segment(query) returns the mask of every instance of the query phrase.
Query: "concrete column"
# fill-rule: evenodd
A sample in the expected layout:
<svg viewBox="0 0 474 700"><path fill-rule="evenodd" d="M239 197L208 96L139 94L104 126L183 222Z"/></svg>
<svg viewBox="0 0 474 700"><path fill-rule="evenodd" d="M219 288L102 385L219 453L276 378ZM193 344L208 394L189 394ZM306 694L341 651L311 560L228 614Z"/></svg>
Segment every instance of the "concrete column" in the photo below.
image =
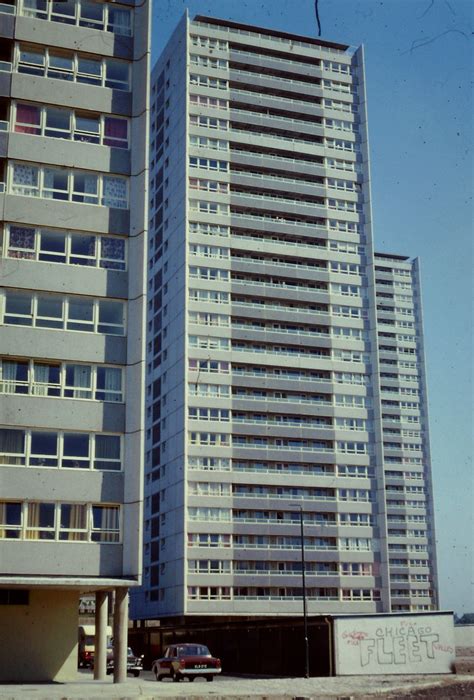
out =
<svg viewBox="0 0 474 700"><path fill-rule="evenodd" d="M128 635L128 588L116 588L115 593L114 620L113 632L114 631L113 647L114 655L114 683L122 683L126 681L127 675L127 657Z"/></svg>
<svg viewBox="0 0 474 700"><path fill-rule="evenodd" d="M95 644L94 667L94 679L99 680L104 680L106 676L107 635L108 611L108 597L106 591L97 591L95 597Z"/></svg>

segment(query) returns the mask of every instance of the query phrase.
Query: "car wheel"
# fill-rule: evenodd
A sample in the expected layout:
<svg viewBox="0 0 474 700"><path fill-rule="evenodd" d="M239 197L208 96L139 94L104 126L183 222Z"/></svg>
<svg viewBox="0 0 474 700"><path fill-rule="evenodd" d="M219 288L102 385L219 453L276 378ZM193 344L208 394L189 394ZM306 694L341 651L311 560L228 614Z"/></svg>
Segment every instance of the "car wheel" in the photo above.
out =
<svg viewBox="0 0 474 700"><path fill-rule="evenodd" d="M206 677L206 681L208 682L212 682L214 680L214 676L212 675L207 675Z"/></svg>

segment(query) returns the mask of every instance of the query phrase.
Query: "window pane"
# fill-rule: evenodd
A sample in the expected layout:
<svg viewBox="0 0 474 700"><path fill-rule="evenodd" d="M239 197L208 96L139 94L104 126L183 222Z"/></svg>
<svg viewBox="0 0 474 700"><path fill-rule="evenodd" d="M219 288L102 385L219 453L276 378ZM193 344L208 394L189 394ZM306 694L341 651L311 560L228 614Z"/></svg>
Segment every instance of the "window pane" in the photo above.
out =
<svg viewBox="0 0 474 700"><path fill-rule="evenodd" d="M100 60L87 59L78 57L78 70L77 81L80 82L89 84L100 85L102 81L102 64Z"/></svg>
<svg viewBox="0 0 474 700"><path fill-rule="evenodd" d="M97 435L95 439L95 453L94 468L100 470L120 470L121 466L121 461L120 452L121 448L120 437L118 436Z"/></svg>
<svg viewBox="0 0 474 700"><path fill-rule="evenodd" d="M100 265L102 268L125 270L125 241L122 239L100 237L101 253Z"/></svg>
<svg viewBox="0 0 474 700"><path fill-rule="evenodd" d="M93 506L92 510L93 520L93 526L92 541L111 542L115 542L119 541L119 511L118 507L97 506Z"/></svg>
<svg viewBox="0 0 474 700"><path fill-rule="evenodd" d="M70 263L74 264L91 265L95 265L96 253L95 248L96 244L96 240L94 236L78 235L71 235L71 250Z"/></svg>
<svg viewBox="0 0 474 700"><path fill-rule="evenodd" d="M103 4L82 0L80 7L80 19L79 24L82 26L99 29L103 29L104 24L103 21L104 8Z"/></svg>
<svg viewBox="0 0 474 700"><path fill-rule="evenodd" d="M57 328L63 328L63 304L61 298L49 297L39 297L37 301L37 315L36 324L38 327Z"/></svg>
<svg viewBox="0 0 474 700"><path fill-rule="evenodd" d="M33 371L34 382L33 391L34 395L47 396L60 396L60 389L59 385L60 381L60 365L51 365L40 363L35 363Z"/></svg>
<svg viewBox="0 0 474 700"><path fill-rule="evenodd" d="M90 464L89 457L89 435L77 433L65 433L64 436L62 466L71 468L89 468Z"/></svg>
<svg viewBox="0 0 474 700"><path fill-rule="evenodd" d="M57 433L47 432L32 432L31 437L31 448L30 465L47 466L57 466L58 462L57 457Z"/></svg>
<svg viewBox="0 0 474 700"><path fill-rule="evenodd" d="M32 105L21 104L17 104L16 111L16 118L15 131L21 133L36 134L40 134L40 108Z"/></svg>
<svg viewBox="0 0 474 700"><path fill-rule="evenodd" d="M46 124L45 135L47 136L59 138L70 138L70 124L71 116L70 112L65 110L52 108L46 108Z"/></svg>
<svg viewBox="0 0 474 700"><path fill-rule="evenodd" d="M55 512L55 505L52 503L29 503L27 514L27 539L54 539Z"/></svg>
<svg viewBox="0 0 474 700"><path fill-rule="evenodd" d="M22 507L21 502L0 502L0 538L9 539L16 539L21 537ZM4 527L7 525L11 527L8 528Z"/></svg>
<svg viewBox="0 0 474 700"><path fill-rule="evenodd" d="M93 143L99 143L100 125L99 117L88 116L76 114L75 121L76 123L74 139L79 141Z"/></svg>
<svg viewBox="0 0 474 700"><path fill-rule="evenodd" d="M91 383L92 385L92 371L90 366L84 365L66 365L66 384L64 393L65 397L88 399L92 399Z"/></svg>
<svg viewBox="0 0 474 700"><path fill-rule="evenodd" d="M45 231L40 231L40 242L38 260L45 261L63 263L66 261L66 236L60 233Z"/></svg>
<svg viewBox="0 0 474 700"><path fill-rule="evenodd" d="M60 540L79 541L87 540L87 510L85 505L81 504L65 504L61 504L60 527L60 531L59 536Z"/></svg>
<svg viewBox="0 0 474 700"><path fill-rule="evenodd" d="M98 204L98 180L97 176L83 173L74 173L73 178L73 201L92 204Z"/></svg>
<svg viewBox="0 0 474 700"><path fill-rule="evenodd" d="M71 300L69 302L69 308L67 324L67 328L70 330L74 330L93 331L93 302L85 300Z"/></svg>
<svg viewBox="0 0 474 700"><path fill-rule="evenodd" d="M122 370L118 368L112 368L108 367L104 368L100 367L97 370L97 386L96 399L106 401L122 401Z"/></svg>
<svg viewBox="0 0 474 700"><path fill-rule="evenodd" d="M9 226L9 241L8 256L15 258L32 259L34 258L35 236L35 229L15 226Z"/></svg>
<svg viewBox="0 0 474 700"><path fill-rule="evenodd" d="M24 456L25 450L25 432L22 430L0 429L0 463L6 465L25 465L25 460Z"/></svg>
<svg viewBox="0 0 474 700"><path fill-rule="evenodd" d="M45 169L44 174L44 179L43 196L47 198L51 198L63 200L68 200L68 173L65 171Z"/></svg>
<svg viewBox="0 0 474 700"><path fill-rule="evenodd" d="M55 1L53 0L52 4L51 13L52 18L57 21L61 21L70 24L75 24L75 8L76 4L75 0L63 0Z"/></svg>
<svg viewBox="0 0 474 700"><path fill-rule="evenodd" d="M31 298L25 295L19 295L7 292L5 304L5 315L4 320L6 324L25 325L32 326L32 302Z"/></svg>
<svg viewBox="0 0 474 700"><path fill-rule="evenodd" d="M121 119L109 117L105 117L104 122L104 138L103 142L105 145L123 148L128 148L127 137L128 126L126 119Z"/></svg>
<svg viewBox="0 0 474 700"><path fill-rule="evenodd" d="M129 10L116 9L109 5L107 30L112 31L120 35L129 36L131 35L131 16Z"/></svg>
<svg viewBox="0 0 474 700"><path fill-rule="evenodd" d="M122 178L107 176L103 176L103 195L102 204L105 206L120 208L127 208L127 189L126 180Z"/></svg>
<svg viewBox="0 0 474 700"><path fill-rule="evenodd" d="M68 80L73 80L73 57L71 56L60 54L55 54L50 51L49 56L49 61L47 75L52 78Z"/></svg>
<svg viewBox="0 0 474 700"><path fill-rule="evenodd" d="M40 18L45 19L47 14L47 0L23 0L23 15L30 17L36 17Z"/></svg>
<svg viewBox="0 0 474 700"><path fill-rule="evenodd" d="M13 166L12 191L13 194L20 194L28 196L39 196L38 181L38 168L33 166L23 165L25 164L14 163Z"/></svg>
<svg viewBox="0 0 474 700"><path fill-rule="evenodd" d="M123 334L123 306L121 302L99 301L99 321L98 332L112 334Z"/></svg>
<svg viewBox="0 0 474 700"><path fill-rule="evenodd" d="M124 90L128 90L129 88L128 82L129 70L128 64L108 59L106 62L106 73L105 86L108 87Z"/></svg>

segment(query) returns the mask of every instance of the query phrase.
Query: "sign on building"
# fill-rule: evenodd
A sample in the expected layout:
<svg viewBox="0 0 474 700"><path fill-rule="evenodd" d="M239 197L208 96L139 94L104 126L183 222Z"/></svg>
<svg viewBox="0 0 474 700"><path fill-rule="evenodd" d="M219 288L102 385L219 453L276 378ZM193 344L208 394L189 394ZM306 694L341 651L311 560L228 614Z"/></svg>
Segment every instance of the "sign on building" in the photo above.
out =
<svg viewBox="0 0 474 700"><path fill-rule="evenodd" d="M408 674L451 673L455 657L453 613L399 614L364 616L334 616L334 635L336 675L389 674Z"/></svg>

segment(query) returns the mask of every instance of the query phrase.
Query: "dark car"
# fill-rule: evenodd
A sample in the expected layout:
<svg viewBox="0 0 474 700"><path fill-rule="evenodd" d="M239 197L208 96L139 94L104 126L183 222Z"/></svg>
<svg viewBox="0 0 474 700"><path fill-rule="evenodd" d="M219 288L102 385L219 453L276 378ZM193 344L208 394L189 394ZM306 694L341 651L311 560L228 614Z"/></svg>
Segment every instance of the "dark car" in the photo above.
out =
<svg viewBox="0 0 474 700"><path fill-rule="evenodd" d="M192 682L196 677L200 676L204 677L207 681L213 681L215 675L221 673L221 663L220 659L213 657L206 645L187 643L175 644L168 647L164 657L154 661L152 665L152 670L158 682L168 677L177 682L184 678L188 678Z"/></svg>
<svg viewBox="0 0 474 700"><path fill-rule="evenodd" d="M136 677L138 677L143 669L143 656L137 658L130 647L128 647L127 652L127 673L131 673ZM107 652L107 666L106 668L107 674L113 673L114 669L114 660L113 649L110 647L108 647Z"/></svg>

